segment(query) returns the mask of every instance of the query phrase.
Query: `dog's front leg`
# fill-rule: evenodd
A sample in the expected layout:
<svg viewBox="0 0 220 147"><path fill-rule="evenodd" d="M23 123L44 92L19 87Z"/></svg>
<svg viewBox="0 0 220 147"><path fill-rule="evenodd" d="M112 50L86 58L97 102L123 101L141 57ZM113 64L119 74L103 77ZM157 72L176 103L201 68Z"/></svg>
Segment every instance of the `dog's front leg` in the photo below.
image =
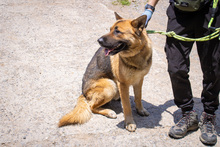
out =
<svg viewBox="0 0 220 147"><path fill-rule="evenodd" d="M142 116L148 116L149 114L149 112L143 107L142 100L142 91L143 77L139 82L134 85L133 84L135 99L136 109L138 114Z"/></svg>
<svg viewBox="0 0 220 147"><path fill-rule="evenodd" d="M123 110L125 119L125 127L128 131L133 132L136 130L136 125L133 119L131 107L129 96L129 85L128 85L118 82L118 86L119 90L122 103Z"/></svg>

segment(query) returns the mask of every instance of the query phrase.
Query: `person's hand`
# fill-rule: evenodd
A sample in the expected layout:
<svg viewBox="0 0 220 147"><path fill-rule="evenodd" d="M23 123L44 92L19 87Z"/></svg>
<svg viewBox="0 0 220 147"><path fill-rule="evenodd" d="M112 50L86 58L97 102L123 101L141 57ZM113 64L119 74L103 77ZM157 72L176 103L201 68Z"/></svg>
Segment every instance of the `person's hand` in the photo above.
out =
<svg viewBox="0 0 220 147"><path fill-rule="evenodd" d="M155 9L154 7L148 4L146 4L144 13L142 13L142 15L146 15L147 17L146 24L145 22L145 27L147 27L147 25L152 16L153 13Z"/></svg>
<svg viewBox="0 0 220 147"><path fill-rule="evenodd" d="M153 13L154 12L149 9L145 9L145 10L142 14L142 15L146 15L147 17L146 24L145 22L145 27L147 27L147 25L152 16Z"/></svg>

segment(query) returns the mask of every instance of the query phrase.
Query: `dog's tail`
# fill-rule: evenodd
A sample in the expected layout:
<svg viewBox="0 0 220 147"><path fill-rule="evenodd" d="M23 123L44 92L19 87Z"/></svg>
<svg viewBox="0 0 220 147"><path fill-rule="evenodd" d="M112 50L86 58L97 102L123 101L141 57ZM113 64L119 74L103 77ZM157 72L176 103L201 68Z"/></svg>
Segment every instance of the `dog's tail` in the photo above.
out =
<svg viewBox="0 0 220 147"><path fill-rule="evenodd" d="M74 109L69 113L65 115L61 118L58 126L60 127L72 124L81 124L85 123L90 120L90 119L92 115L91 109L90 108L87 102L86 103L86 99L82 94L78 99L77 103Z"/></svg>

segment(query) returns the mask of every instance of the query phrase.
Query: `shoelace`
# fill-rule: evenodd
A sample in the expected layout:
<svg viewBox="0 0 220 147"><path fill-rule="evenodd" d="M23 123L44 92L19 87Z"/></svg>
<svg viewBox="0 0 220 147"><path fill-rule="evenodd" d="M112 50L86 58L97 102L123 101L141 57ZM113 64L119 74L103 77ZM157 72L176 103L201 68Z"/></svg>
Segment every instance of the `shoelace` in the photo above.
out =
<svg viewBox="0 0 220 147"><path fill-rule="evenodd" d="M212 125L211 121L206 121L208 122L204 123L205 127L206 125L207 133L213 133L213 123Z"/></svg>
<svg viewBox="0 0 220 147"><path fill-rule="evenodd" d="M210 116L206 115L203 123L206 127L204 128L206 128L208 133L213 133L214 120L214 116Z"/></svg>
<svg viewBox="0 0 220 147"><path fill-rule="evenodd" d="M186 122L188 127L190 116L190 114L183 114L183 116L180 120L177 125L179 127L183 126Z"/></svg>

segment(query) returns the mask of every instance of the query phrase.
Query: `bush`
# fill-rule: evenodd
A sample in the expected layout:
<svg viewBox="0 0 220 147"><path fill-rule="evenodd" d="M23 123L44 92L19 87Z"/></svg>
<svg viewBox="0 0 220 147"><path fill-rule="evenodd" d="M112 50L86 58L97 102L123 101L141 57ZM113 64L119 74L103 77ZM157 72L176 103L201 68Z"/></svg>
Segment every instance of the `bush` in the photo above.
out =
<svg viewBox="0 0 220 147"><path fill-rule="evenodd" d="M119 0L112 2L113 5L117 5L120 4L129 6L131 3L129 0Z"/></svg>

